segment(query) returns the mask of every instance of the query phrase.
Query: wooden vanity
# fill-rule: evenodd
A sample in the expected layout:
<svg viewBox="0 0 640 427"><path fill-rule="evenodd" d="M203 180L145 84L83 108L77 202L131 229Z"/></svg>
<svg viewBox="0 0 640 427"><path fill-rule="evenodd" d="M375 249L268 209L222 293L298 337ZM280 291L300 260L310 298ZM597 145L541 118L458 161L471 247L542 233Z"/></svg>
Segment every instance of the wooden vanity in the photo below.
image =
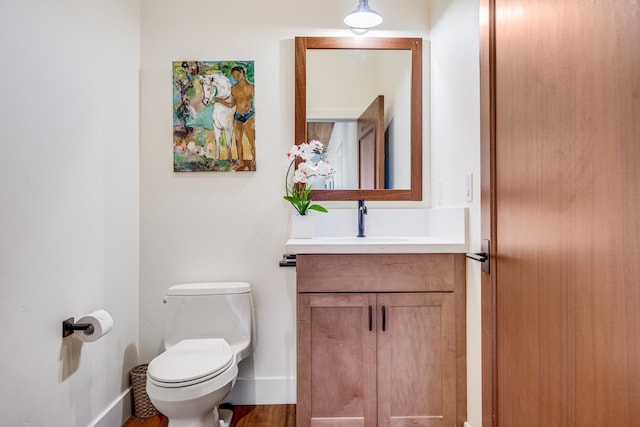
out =
<svg viewBox="0 0 640 427"><path fill-rule="evenodd" d="M465 255L461 253L435 254L297 254L297 427L331 427L420 426L425 427L462 426L466 418L466 338Z"/></svg>

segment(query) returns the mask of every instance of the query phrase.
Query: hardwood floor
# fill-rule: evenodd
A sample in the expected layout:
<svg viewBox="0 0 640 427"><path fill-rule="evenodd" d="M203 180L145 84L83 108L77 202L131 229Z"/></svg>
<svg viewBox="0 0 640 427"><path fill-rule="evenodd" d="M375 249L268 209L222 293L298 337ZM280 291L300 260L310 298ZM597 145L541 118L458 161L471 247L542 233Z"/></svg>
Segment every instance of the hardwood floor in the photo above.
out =
<svg viewBox="0 0 640 427"><path fill-rule="evenodd" d="M295 427L295 404L287 404L285 405L244 405L235 407L232 422L232 427ZM167 427L168 423L167 419L162 415L158 415L153 417L144 419L132 417L125 423L123 427Z"/></svg>
<svg viewBox="0 0 640 427"><path fill-rule="evenodd" d="M232 422L233 427L295 427L295 404L287 404L285 405L260 405L240 406L234 407L234 418Z"/></svg>
<svg viewBox="0 0 640 427"><path fill-rule="evenodd" d="M132 417L128 419L122 427L167 427L168 423L167 418L160 414L147 418L140 418Z"/></svg>

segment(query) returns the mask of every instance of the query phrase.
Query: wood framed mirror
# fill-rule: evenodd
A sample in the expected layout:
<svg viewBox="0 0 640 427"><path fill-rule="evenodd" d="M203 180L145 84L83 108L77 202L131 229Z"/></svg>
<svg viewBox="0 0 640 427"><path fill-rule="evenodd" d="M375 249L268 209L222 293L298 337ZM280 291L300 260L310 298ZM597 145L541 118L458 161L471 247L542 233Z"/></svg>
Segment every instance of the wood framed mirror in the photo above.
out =
<svg viewBox="0 0 640 427"><path fill-rule="evenodd" d="M339 184L331 189L313 189L311 196L313 200L422 200L422 38L295 37L295 143L300 144L315 138L340 155L339 161L330 160L333 165L348 165L337 172ZM330 141L337 141L337 149L333 149Z"/></svg>

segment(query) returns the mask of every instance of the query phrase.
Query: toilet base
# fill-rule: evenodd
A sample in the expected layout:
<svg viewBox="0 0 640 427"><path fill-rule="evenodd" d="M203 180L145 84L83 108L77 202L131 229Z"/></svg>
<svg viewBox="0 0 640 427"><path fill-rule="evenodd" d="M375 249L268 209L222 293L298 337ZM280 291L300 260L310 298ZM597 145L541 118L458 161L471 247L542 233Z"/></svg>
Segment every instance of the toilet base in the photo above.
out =
<svg viewBox="0 0 640 427"><path fill-rule="evenodd" d="M204 426L219 427L219 418L218 409L216 406L214 410L196 418L168 418L168 427L202 427Z"/></svg>
<svg viewBox="0 0 640 427"><path fill-rule="evenodd" d="M228 409L218 409L219 417L219 423L220 427L229 427L231 426L231 422L233 415L233 411Z"/></svg>
<svg viewBox="0 0 640 427"><path fill-rule="evenodd" d="M210 413L197 419L169 419L168 427L198 427L202 426L221 427L230 427L233 415L233 411L225 409L218 409L217 407Z"/></svg>
<svg viewBox="0 0 640 427"><path fill-rule="evenodd" d="M158 387L148 376L147 381L147 392L151 401L156 408L169 419L168 427L220 427L219 420L218 406L230 392L234 385L238 370L236 364L232 364L230 368L215 378L196 384L180 388Z"/></svg>

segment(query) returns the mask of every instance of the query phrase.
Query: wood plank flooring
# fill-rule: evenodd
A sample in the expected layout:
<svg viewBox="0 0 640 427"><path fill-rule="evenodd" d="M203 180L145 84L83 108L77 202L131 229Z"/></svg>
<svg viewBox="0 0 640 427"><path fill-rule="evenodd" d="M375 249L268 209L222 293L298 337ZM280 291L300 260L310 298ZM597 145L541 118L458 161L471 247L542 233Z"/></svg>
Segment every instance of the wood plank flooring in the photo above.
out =
<svg viewBox="0 0 640 427"><path fill-rule="evenodd" d="M132 417L128 419L122 427L167 427L168 423L167 418L160 414L147 418L140 418Z"/></svg>
<svg viewBox="0 0 640 427"><path fill-rule="evenodd" d="M234 417L232 421L233 427L295 427L295 404L287 404L285 405L258 405L238 406L234 408Z"/></svg>
<svg viewBox="0 0 640 427"><path fill-rule="evenodd" d="M243 405L234 407L234 413L232 421L232 427L295 427L295 404L287 404L283 405ZM168 423L167 419L162 415L157 415L153 417L144 419L132 417L125 423L123 427L167 427Z"/></svg>

